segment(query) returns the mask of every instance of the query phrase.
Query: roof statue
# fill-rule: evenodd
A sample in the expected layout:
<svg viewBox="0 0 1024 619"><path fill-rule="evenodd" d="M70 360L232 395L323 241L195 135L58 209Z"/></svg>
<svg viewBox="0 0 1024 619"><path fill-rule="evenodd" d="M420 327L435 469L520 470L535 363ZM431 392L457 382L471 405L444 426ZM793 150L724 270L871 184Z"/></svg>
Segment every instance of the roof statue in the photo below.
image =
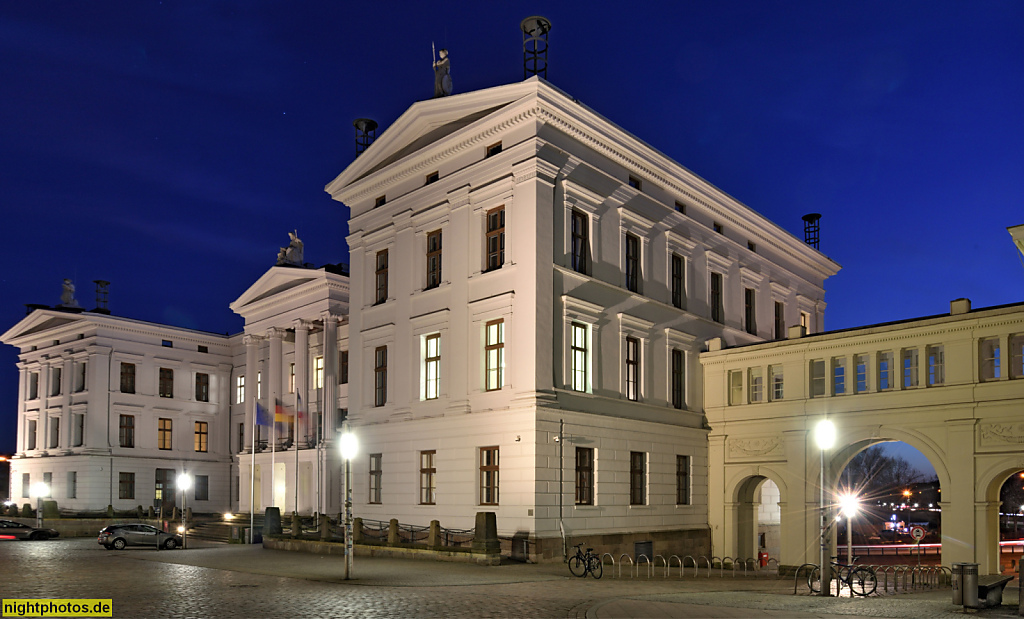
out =
<svg viewBox="0 0 1024 619"><path fill-rule="evenodd" d="M290 241L288 246L279 249L276 266L283 266L287 265L296 266L303 266L303 257L304 247L303 242L297 237L297 230L289 233Z"/></svg>
<svg viewBox="0 0 1024 619"><path fill-rule="evenodd" d="M61 302L60 307L73 308L81 308L74 296L75 292L75 287L71 279L65 278L63 281L63 290L61 296Z"/></svg>
<svg viewBox="0 0 1024 619"><path fill-rule="evenodd" d="M447 49L442 49L437 53L439 59L433 61L433 67L435 75L434 92L434 98L449 96L452 92L452 82L450 74L450 62ZM433 44L432 46L432 55L433 53Z"/></svg>

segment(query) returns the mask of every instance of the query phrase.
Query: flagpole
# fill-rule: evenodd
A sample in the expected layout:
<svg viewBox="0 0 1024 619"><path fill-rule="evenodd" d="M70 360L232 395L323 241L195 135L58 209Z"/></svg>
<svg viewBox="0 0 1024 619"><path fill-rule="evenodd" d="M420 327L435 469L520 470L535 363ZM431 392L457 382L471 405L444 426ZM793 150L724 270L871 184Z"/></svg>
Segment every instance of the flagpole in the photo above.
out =
<svg viewBox="0 0 1024 619"><path fill-rule="evenodd" d="M272 466L271 470L272 474L271 494L271 505L277 508L276 497L276 465L275 461L276 441L276 428L277 422L276 418L277 408L277 404L275 400L273 411L271 414L271 436Z"/></svg>
<svg viewBox="0 0 1024 619"><path fill-rule="evenodd" d="M251 544L255 538L254 533L254 502L255 480L255 458L257 439L257 407L253 406L252 432L251 455L251 465L250 510L250 534L249 543Z"/></svg>
<svg viewBox="0 0 1024 619"><path fill-rule="evenodd" d="M301 396L296 385L296 411L293 428L293 448L295 452L294 489L294 511L298 515L298 498L299 494L298 490L299 482L299 457L298 434L299 427L298 423L302 404Z"/></svg>

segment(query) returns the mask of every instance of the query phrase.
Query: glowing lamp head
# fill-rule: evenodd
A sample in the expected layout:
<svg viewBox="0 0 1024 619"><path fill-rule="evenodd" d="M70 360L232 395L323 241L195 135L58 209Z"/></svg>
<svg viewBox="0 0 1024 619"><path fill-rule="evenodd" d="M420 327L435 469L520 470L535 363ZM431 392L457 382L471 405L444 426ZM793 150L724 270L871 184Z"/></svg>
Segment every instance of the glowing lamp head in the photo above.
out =
<svg viewBox="0 0 1024 619"><path fill-rule="evenodd" d="M30 493L31 497L36 498L40 498L49 496L50 491L49 486L43 482L36 482L31 485L30 489Z"/></svg>
<svg viewBox="0 0 1024 619"><path fill-rule="evenodd" d="M184 533L185 531L185 527L183 526L178 526L177 531L179 533Z"/></svg>
<svg viewBox="0 0 1024 619"><path fill-rule="evenodd" d="M829 419L825 419L817 423L814 432L815 442L820 449L824 450L831 449L835 443L836 437L836 431L835 426Z"/></svg>
<svg viewBox="0 0 1024 619"><path fill-rule="evenodd" d="M350 460L355 457L358 451L358 441L355 435L350 432L346 432L340 436L340 449L343 459Z"/></svg>
<svg viewBox="0 0 1024 619"><path fill-rule="evenodd" d="M858 497L852 494L847 494L840 497L840 503L843 514L848 518L855 516L859 509L859 501Z"/></svg>
<svg viewBox="0 0 1024 619"><path fill-rule="evenodd" d="M909 489L903 491L903 496L906 497L910 497L912 493L911 492Z"/></svg>
<svg viewBox="0 0 1024 619"><path fill-rule="evenodd" d="M177 479L177 485L182 491L186 491L190 488L192 483L192 479L190 475L184 473L179 475Z"/></svg>

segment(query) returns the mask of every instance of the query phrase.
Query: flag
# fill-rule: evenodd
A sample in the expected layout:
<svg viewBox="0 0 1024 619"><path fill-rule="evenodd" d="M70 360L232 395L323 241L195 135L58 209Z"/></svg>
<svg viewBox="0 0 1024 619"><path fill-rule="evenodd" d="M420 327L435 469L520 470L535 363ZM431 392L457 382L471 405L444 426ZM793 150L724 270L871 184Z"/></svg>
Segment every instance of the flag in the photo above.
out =
<svg viewBox="0 0 1024 619"><path fill-rule="evenodd" d="M300 420L305 418L305 413L303 409L301 397L300 393L296 393L296 397L297 405L296 403L297 412L297 416Z"/></svg>
<svg viewBox="0 0 1024 619"><path fill-rule="evenodd" d="M290 407L284 405L280 399L275 399L275 422L285 424L292 423L294 419L294 414Z"/></svg>
<svg viewBox="0 0 1024 619"><path fill-rule="evenodd" d="M273 424L269 413L258 401L256 404L256 425L269 427Z"/></svg>

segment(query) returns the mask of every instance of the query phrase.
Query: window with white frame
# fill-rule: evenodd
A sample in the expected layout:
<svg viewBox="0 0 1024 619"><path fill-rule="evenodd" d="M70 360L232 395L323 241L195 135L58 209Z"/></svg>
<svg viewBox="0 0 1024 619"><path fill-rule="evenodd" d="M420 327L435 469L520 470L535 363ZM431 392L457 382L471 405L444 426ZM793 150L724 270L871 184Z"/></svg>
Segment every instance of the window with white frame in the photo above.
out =
<svg viewBox="0 0 1024 619"><path fill-rule="evenodd" d="M761 367L752 367L748 369L748 397L750 403L760 403L764 401L764 381L763 372Z"/></svg>
<svg viewBox="0 0 1024 619"><path fill-rule="evenodd" d="M369 454L369 492L368 503L373 504L381 504L382 500L382 453Z"/></svg>
<svg viewBox="0 0 1024 619"><path fill-rule="evenodd" d="M685 260L683 257L673 253L670 260L671 270L671 302L674 307L681 309L685 309Z"/></svg>
<svg viewBox="0 0 1024 619"><path fill-rule="evenodd" d="M1024 334L1015 334L1010 336L1008 345L1010 350L1009 359L1009 377L1012 379L1024 378Z"/></svg>
<svg viewBox="0 0 1024 619"><path fill-rule="evenodd" d="M387 249L376 252L375 265L375 304L381 304L386 302L388 298L389 272L389 253Z"/></svg>
<svg viewBox="0 0 1024 619"><path fill-rule="evenodd" d="M942 345L935 345L926 347L927 365L927 382L928 386L939 386L944 384L944 350Z"/></svg>
<svg viewBox="0 0 1024 619"><path fill-rule="evenodd" d="M752 288L744 288L744 301L745 305L744 318L744 327L746 332L757 336L756 313L756 291Z"/></svg>
<svg viewBox="0 0 1024 619"><path fill-rule="evenodd" d="M381 407L386 405L387 401L387 371L388 367L387 352L387 346L380 346L375 348L374 357L374 402L376 407Z"/></svg>
<svg viewBox="0 0 1024 619"><path fill-rule="evenodd" d="M426 289L436 288L441 284L442 278L442 230L437 230L427 234L427 246L426 261L427 265L426 282Z"/></svg>
<svg viewBox="0 0 1024 619"><path fill-rule="evenodd" d="M499 505L499 450L497 446L480 448L479 478L480 482L480 492L479 501L480 505Z"/></svg>
<svg viewBox="0 0 1024 619"><path fill-rule="evenodd" d="M903 378L902 383L904 389L917 387L919 383L919 374L918 369L919 365L918 358L918 350L914 348L902 350L902 359L901 361Z"/></svg>
<svg viewBox="0 0 1024 619"><path fill-rule="evenodd" d="M491 391L500 390L503 386L505 360L504 351L504 319L491 320L485 324L485 345L484 349L485 363L485 391Z"/></svg>
<svg viewBox="0 0 1024 619"><path fill-rule="evenodd" d="M235 402L239 404L244 403L245 399L245 375L236 376L236 395Z"/></svg>
<svg viewBox="0 0 1024 619"><path fill-rule="evenodd" d="M814 360L810 361L809 369L810 381L810 398L824 397L826 393L826 365L825 360Z"/></svg>
<svg viewBox="0 0 1024 619"><path fill-rule="evenodd" d="M877 359L878 371L878 388L880 391L891 390L894 386L894 353L890 351L878 353Z"/></svg>
<svg viewBox="0 0 1024 619"><path fill-rule="evenodd" d="M999 337L983 338L979 342L979 356L980 378L982 382L1001 379L1000 348Z"/></svg>
<svg viewBox="0 0 1024 619"><path fill-rule="evenodd" d="M710 278L710 290L709 294L710 314L711 320L718 323L724 323L723 279L723 274L711 271Z"/></svg>
<svg viewBox="0 0 1024 619"><path fill-rule="evenodd" d="M845 357L836 357L832 359L832 391L833 395L845 395L847 392L847 367Z"/></svg>
<svg viewBox="0 0 1024 619"><path fill-rule="evenodd" d="M485 271L500 269L505 261L505 207L503 205L490 210L486 214L485 252L486 258Z"/></svg>
<svg viewBox="0 0 1024 619"><path fill-rule="evenodd" d="M771 401L779 401L784 399L784 372L782 364L777 364L769 366L769 376L770 386L769 397Z"/></svg>
<svg viewBox="0 0 1024 619"><path fill-rule="evenodd" d="M589 378L588 374L589 358L588 344L589 336L587 325L574 321L570 326L571 332L571 384L574 391L588 392Z"/></svg>
<svg viewBox="0 0 1024 619"><path fill-rule="evenodd" d="M86 379L87 363L83 361L81 362L76 362L75 367L74 392L82 392L86 390Z"/></svg>
<svg viewBox="0 0 1024 619"><path fill-rule="evenodd" d="M585 274L588 272L589 254L589 223L587 214L575 209L571 211L571 267L574 271Z"/></svg>
<svg viewBox="0 0 1024 619"><path fill-rule="evenodd" d="M419 503L423 505L431 505L435 504L436 494L436 450L420 451L420 498Z"/></svg>
<svg viewBox="0 0 1024 619"><path fill-rule="evenodd" d="M639 237L626 232L624 245L625 247L625 282L627 290L634 292L640 292L640 287L641 268L640 247L641 245Z"/></svg>
<svg viewBox="0 0 1024 619"><path fill-rule="evenodd" d="M855 387L856 393L864 393L868 391L869 371L868 367L869 361L869 355L855 355L854 359L855 367Z"/></svg>
<svg viewBox="0 0 1024 619"><path fill-rule="evenodd" d="M323 356L318 356L314 358L313 388L318 389L323 388L324 380L324 360Z"/></svg>
<svg viewBox="0 0 1024 619"><path fill-rule="evenodd" d="M594 452L593 448L577 446L575 460L575 505L594 505L594 471L595 467Z"/></svg>
<svg viewBox="0 0 1024 619"><path fill-rule="evenodd" d="M423 337L423 399L428 400L439 398L440 382L441 347L440 346L440 333L434 333Z"/></svg>
<svg viewBox="0 0 1024 619"><path fill-rule="evenodd" d="M774 339L782 339L786 338L785 316L785 306L783 302L775 301L774 304Z"/></svg>
<svg viewBox="0 0 1024 619"><path fill-rule="evenodd" d="M728 397L729 405L740 405L744 404L743 391L743 370L731 370L728 374Z"/></svg>
<svg viewBox="0 0 1024 619"><path fill-rule="evenodd" d="M690 456L686 455L677 455L676 460L676 505L690 505Z"/></svg>
<svg viewBox="0 0 1024 619"><path fill-rule="evenodd" d="M685 406L685 360L684 351L677 349L671 349L671 356L670 383L671 396L670 400L674 408L682 410Z"/></svg>
<svg viewBox="0 0 1024 619"><path fill-rule="evenodd" d="M633 401L639 401L640 397L640 344L637 338L627 336L625 340L625 362L626 395L627 399Z"/></svg>
<svg viewBox="0 0 1024 619"><path fill-rule="evenodd" d="M37 420L31 419L27 420L26 437L25 441L26 443L26 450L35 450L37 447Z"/></svg>
<svg viewBox="0 0 1024 619"><path fill-rule="evenodd" d="M647 463L647 454L644 452L635 452L630 452L630 505L646 505Z"/></svg>

